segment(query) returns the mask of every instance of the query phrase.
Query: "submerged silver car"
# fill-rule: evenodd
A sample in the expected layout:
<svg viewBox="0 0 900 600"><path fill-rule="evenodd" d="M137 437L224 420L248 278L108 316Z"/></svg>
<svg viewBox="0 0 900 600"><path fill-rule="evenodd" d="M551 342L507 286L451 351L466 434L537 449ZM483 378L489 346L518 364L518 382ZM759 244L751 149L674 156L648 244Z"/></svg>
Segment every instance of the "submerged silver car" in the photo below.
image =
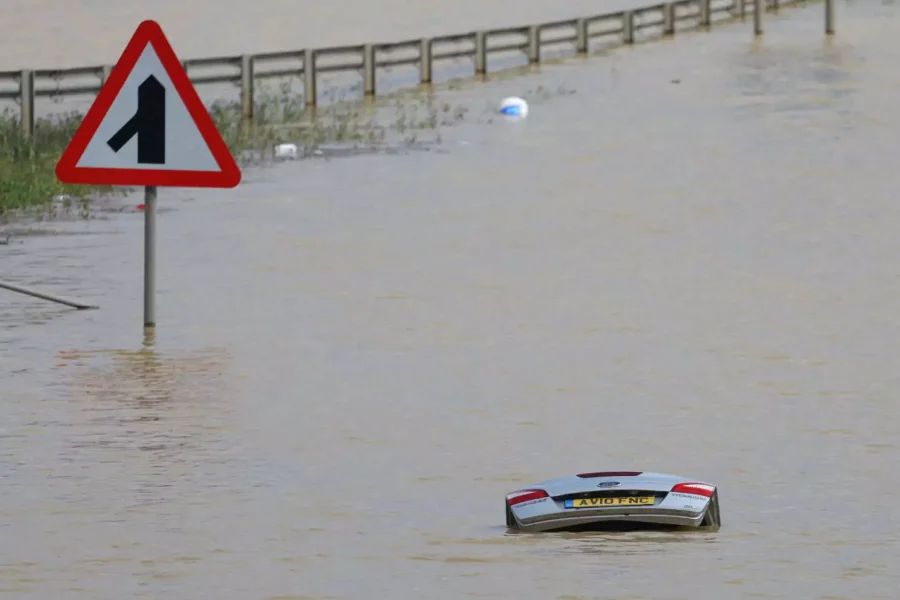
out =
<svg viewBox="0 0 900 600"><path fill-rule="evenodd" d="M581 474L543 481L507 494L505 502L506 523L509 528L530 532L623 526L680 527L703 527L717 530L721 525L717 486L692 479L670 474L634 471L606 471Z"/></svg>

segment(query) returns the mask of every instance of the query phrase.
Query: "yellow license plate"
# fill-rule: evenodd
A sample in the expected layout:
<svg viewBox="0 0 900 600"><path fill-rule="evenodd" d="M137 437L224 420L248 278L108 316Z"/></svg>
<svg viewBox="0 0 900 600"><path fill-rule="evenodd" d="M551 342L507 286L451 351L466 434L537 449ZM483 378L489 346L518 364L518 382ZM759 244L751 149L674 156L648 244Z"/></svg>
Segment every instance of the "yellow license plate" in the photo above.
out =
<svg viewBox="0 0 900 600"><path fill-rule="evenodd" d="M571 508L591 508L611 506L632 506L653 505L655 500L654 496L649 496L645 497L629 497L607 498L599 498L577 499L567 501L566 504Z"/></svg>

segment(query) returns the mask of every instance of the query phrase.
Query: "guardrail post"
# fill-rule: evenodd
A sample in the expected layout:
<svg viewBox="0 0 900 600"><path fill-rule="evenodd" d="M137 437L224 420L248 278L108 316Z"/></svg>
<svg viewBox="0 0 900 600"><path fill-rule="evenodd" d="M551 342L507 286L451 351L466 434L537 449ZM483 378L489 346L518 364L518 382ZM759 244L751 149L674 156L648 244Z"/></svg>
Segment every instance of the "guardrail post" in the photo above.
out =
<svg viewBox="0 0 900 600"><path fill-rule="evenodd" d="M700 18L700 23L701 27L709 27L711 23L710 6L710 0L699 0Z"/></svg>
<svg viewBox="0 0 900 600"><path fill-rule="evenodd" d="M674 35L675 31L675 5L671 2L667 2L663 7L664 18L663 19L663 35Z"/></svg>
<svg viewBox="0 0 900 600"><path fill-rule="evenodd" d="M316 106L317 101L315 51L311 49L305 49L303 62L304 82L304 90L305 102L307 106Z"/></svg>
<svg viewBox="0 0 900 600"><path fill-rule="evenodd" d="M364 46L363 56L364 78L364 92L366 96L371 96L375 94L376 80L376 73L375 50L374 45L368 44Z"/></svg>
<svg viewBox="0 0 900 600"><path fill-rule="evenodd" d="M420 83L431 83L432 79L433 47L433 41L429 38L423 38L420 43Z"/></svg>
<svg viewBox="0 0 900 600"><path fill-rule="evenodd" d="M241 88L242 116L245 121L252 121L254 114L254 64L252 55L243 55L241 58Z"/></svg>
<svg viewBox="0 0 900 600"><path fill-rule="evenodd" d="M475 51L474 66L476 75L481 75L486 73L487 69L487 52L486 48L487 44L487 36L485 31L476 31L474 35L475 47Z"/></svg>
<svg viewBox="0 0 900 600"><path fill-rule="evenodd" d="M835 13L834 0L826 0L825 5L825 31L826 35L833 35L835 32Z"/></svg>
<svg viewBox="0 0 900 600"><path fill-rule="evenodd" d="M531 25L529 28L528 41L529 39L529 62L533 64L535 63L539 63L541 59L540 48L541 29L539 25Z"/></svg>
<svg viewBox="0 0 900 600"><path fill-rule="evenodd" d="M743 20L745 17L745 0L735 0L732 7L733 15Z"/></svg>
<svg viewBox="0 0 900 600"><path fill-rule="evenodd" d="M765 0L754 0L754 33L757 37L763 34L763 18L764 4Z"/></svg>
<svg viewBox="0 0 900 600"><path fill-rule="evenodd" d="M577 20L576 25L576 52L579 54L587 54L589 44L588 27L588 23L587 19L582 18Z"/></svg>
<svg viewBox="0 0 900 600"><path fill-rule="evenodd" d="M34 74L32 70L22 70L20 74L20 122L21 134L23 138L30 139L34 133L34 105L35 101Z"/></svg>
<svg viewBox="0 0 900 600"><path fill-rule="evenodd" d="M632 10L628 10L623 13L623 42L626 44L632 44L634 41L634 14Z"/></svg>

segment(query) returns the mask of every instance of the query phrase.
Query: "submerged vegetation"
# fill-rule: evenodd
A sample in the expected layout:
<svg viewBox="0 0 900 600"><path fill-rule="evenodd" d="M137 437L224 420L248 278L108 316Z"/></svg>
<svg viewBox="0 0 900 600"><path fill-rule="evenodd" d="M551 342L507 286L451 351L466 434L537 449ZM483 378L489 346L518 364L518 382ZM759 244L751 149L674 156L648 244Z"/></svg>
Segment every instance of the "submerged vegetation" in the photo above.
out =
<svg viewBox="0 0 900 600"><path fill-rule="evenodd" d="M332 97L329 104L313 108L306 107L302 93L292 91L291 81L276 87L259 86L256 96L254 119L250 122L243 121L240 101L218 101L209 106L208 110L220 133L241 167L261 164L274 159L274 146L283 143L296 144L298 159L326 151L371 150L405 147L441 142L439 127L461 121L466 111L461 107L454 108L429 94L415 93L400 94L370 102ZM14 213L41 216L49 212L77 210L81 216L89 213L91 201L99 197L125 193L127 189L104 186L67 185L60 182L55 175L56 163L83 119L83 113L73 112L37 119L33 139L22 138L17 112L8 109L0 113L0 220Z"/></svg>
<svg viewBox="0 0 900 600"><path fill-rule="evenodd" d="M257 85L253 120L245 123L243 117L239 100L214 102L208 108L209 113L240 167L256 166L277 160L274 150L280 144L289 143L296 146L297 159L314 156L418 148L441 143L441 128L459 123L465 119L468 109L442 100L434 93L409 88L369 101L361 100L359 86L331 89L318 107L307 107L302 92L295 91L292 80L277 86ZM110 200L130 190L122 187L68 185L60 182L55 175L56 164L83 119L83 113L71 112L37 119L32 139L22 138L17 111L8 109L0 113L0 222L28 218L89 217L101 200ZM561 87L554 91L539 86L522 95L536 100L573 93ZM452 90L461 88L460 80L452 80L447 87Z"/></svg>
<svg viewBox="0 0 900 600"><path fill-rule="evenodd" d="M338 91L331 92L330 102L314 108L306 107L303 94L292 91L290 81L276 88L257 92L254 120L245 124L241 118L240 102L217 102L211 106L210 113L225 141L242 167L271 160L275 146L282 143L296 144L300 158L316 154L324 148L370 150L416 146L422 143L437 143L441 141L439 128L462 120L466 112L464 108L440 102L434 96L414 92L379 98L373 101L343 100L348 95L359 97L356 89L345 89L338 99Z"/></svg>
<svg viewBox="0 0 900 600"><path fill-rule="evenodd" d="M82 115L69 113L36 120L33 139L25 140L20 133L18 114L8 109L0 114L0 217L14 210L22 210L34 207L41 207L60 195L82 199L87 193L108 193L112 189L100 187L87 190L79 186L72 186L59 182L54 174L57 161L81 122Z"/></svg>

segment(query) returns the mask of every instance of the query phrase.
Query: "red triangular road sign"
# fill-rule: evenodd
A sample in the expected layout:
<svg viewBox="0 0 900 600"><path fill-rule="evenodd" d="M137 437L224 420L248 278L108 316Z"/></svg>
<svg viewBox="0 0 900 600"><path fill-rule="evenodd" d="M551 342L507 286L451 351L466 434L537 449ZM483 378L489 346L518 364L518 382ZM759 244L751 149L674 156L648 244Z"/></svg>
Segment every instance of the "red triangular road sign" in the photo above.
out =
<svg viewBox="0 0 900 600"><path fill-rule="evenodd" d="M241 181L241 172L158 23L149 19L139 25L56 166L58 180L67 183L133 186L234 187Z"/></svg>

